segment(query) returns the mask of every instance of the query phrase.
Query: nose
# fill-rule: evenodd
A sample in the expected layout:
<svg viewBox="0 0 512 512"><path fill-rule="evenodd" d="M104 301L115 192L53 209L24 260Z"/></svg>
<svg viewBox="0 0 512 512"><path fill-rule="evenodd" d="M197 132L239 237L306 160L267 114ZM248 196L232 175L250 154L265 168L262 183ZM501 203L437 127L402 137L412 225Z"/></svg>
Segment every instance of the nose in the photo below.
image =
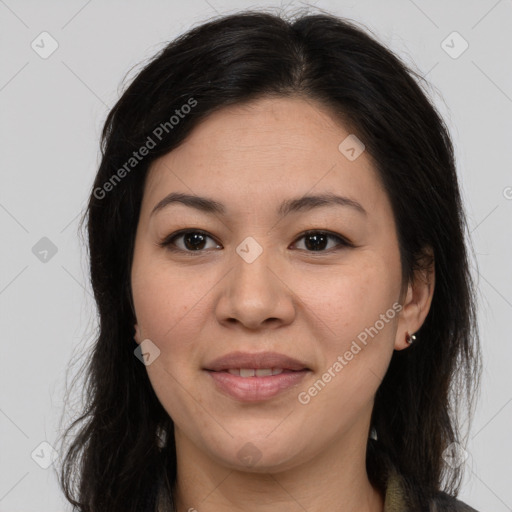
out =
<svg viewBox="0 0 512 512"><path fill-rule="evenodd" d="M294 320L296 312L296 301L293 291L285 280L284 275L275 259L271 258L270 251L265 250L253 261L246 259L235 252L232 259L232 269L223 281L216 307L216 314L219 322L228 326L235 324L253 330L272 327L276 328L289 324Z"/></svg>

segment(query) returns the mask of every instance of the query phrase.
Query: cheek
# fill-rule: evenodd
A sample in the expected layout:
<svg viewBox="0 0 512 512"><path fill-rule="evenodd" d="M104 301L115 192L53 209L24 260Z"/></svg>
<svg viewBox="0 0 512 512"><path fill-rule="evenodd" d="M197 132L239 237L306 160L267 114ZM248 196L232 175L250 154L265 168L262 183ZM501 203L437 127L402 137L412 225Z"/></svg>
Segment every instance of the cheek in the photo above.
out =
<svg viewBox="0 0 512 512"><path fill-rule="evenodd" d="M297 293L312 312L322 321L318 325L337 339L343 340L354 337L366 328L371 326L397 301L400 288L398 270L375 261L375 258L360 256L356 264L337 268L330 271L327 279L320 279L311 273L304 273L295 288Z"/></svg>
<svg viewBox="0 0 512 512"><path fill-rule="evenodd" d="M319 280L314 276L304 276L301 280L301 289L297 292L304 297L304 302L309 310L315 314L311 316L317 326L317 355L322 364L319 370L325 377L324 381L329 382L328 387L319 404L325 400L327 406L332 397L341 393L343 398L335 402L341 407L368 400L374 393L385 373L394 348L394 342L399 308L398 300L400 286L399 267L377 259L371 254L359 257L357 265L341 267L319 286Z"/></svg>
<svg viewBox="0 0 512 512"><path fill-rule="evenodd" d="M146 368L150 382L161 404L176 423L189 424L195 416L202 418L203 398L194 392L194 400L185 390L193 388L193 380L198 369L190 362L199 360L200 344L194 342L201 330L201 324L209 314L206 310L207 302L204 298L205 291L213 285L206 275L203 279L197 279L197 273L186 272L163 262L153 256L151 260L140 257L134 260L132 271L132 290L137 318L142 338L151 340L160 350L159 356Z"/></svg>
<svg viewBox="0 0 512 512"><path fill-rule="evenodd" d="M213 278L209 278L207 272L198 279L196 271L169 264L160 257L142 255L139 259L135 259L132 269L132 289L135 308L138 322L144 337L149 338L164 346L172 342L176 337L178 330L183 336L183 330L192 325L204 314L204 303L201 299L205 293L215 282Z"/></svg>

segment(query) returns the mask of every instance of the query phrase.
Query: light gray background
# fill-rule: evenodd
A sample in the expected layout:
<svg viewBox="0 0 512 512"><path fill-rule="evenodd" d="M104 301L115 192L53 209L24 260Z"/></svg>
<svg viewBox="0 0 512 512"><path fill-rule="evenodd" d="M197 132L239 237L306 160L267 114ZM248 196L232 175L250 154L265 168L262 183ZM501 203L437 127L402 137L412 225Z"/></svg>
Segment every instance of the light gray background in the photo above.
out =
<svg viewBox="0 0 512 512"><path fill-rule="evenodd" d="M169 40L208 17L250 7L280 6L281 2L255 3L239 0L190 0L186 3L165 1L32 1L0 0L0 126L2 186L0 192L0 223L2 230L0 287L1 331L2 335L0 425L0 511L59 511L70 510L59 491L53 466L43 470L31 457L45 461L50 453L45 441L52 445L58 437L65 387L75 373L65 374L71 359L88 352L95 325L95 312L87 275L87 254L76 231L99 160L99 132L106 115L118 97L122 79L131 68L151 56ZM484 364L482 391L468 445L467 473L460 498L482 512L503 512L512 510L511 430L512 410L510 319L512 312L511 234L512 202L511 144L512 140L512 0L485 0L477 1L364 0L356 1L315 1L309 3L364 24L432 83L432 96L449 125L456 148L459 170L479 268L479 295ZM50 33L60 46L47 60L40 57L30 45L44 30ZM470 44L467 50L454 60L440 45L455 30ZM31 250L42 237L48 237L58 250L43 263ZM460 50L461 40L447 43ZM286 2L287 8L300 7L300 3Z"/></svg>

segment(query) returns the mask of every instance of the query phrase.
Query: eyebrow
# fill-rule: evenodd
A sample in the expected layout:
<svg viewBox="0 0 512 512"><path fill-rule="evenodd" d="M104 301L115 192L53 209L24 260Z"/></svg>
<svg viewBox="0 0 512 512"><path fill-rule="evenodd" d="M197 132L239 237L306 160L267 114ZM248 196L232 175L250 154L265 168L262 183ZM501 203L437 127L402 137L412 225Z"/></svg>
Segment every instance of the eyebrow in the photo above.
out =
<svg viewBox="0 0 512 512"><path fill-rule="evenodd" d="M278 217L283 217L290 213L309 211L315 208L326 206L340 206L349 207L362 214L367 216L367 213L360 203L347 197L329 193L324 194L308 195L299 198L286 200L282 202L277 211ZM150 215L151 216L171 204L179 203L206 213L223 215L227 212L225 206L221 203L210 198L182 193L170 193L156 204Z"/></svg>

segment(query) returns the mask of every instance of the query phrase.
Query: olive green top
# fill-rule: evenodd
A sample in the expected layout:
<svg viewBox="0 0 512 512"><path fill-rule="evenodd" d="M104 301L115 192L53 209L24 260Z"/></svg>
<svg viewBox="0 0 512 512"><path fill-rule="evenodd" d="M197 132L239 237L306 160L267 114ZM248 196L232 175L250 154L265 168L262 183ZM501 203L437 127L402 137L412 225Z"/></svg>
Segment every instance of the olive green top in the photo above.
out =
<svg viewBox="0 0 512 512"><path fill-rule="evenodd" d="M385 497L384 512L401 512L407 510L407 506L406 501L404 496L405 492L401 484L401 480L399 476L394 472L388 479L387 486L385 492Z"/></svg>
<svg viewBox="0 0 512 512"><path fill-rule="evenodd" d="M392 470L387 480L387 485L385 491L385 495L384 512L416 512L418 509L411 505L413 492L408 491L403 479L396 471ZM434 496L429 499L427 503L424 503L424 510L430 512L479 512L455 498L443 492L439 492Z"/></svg>

